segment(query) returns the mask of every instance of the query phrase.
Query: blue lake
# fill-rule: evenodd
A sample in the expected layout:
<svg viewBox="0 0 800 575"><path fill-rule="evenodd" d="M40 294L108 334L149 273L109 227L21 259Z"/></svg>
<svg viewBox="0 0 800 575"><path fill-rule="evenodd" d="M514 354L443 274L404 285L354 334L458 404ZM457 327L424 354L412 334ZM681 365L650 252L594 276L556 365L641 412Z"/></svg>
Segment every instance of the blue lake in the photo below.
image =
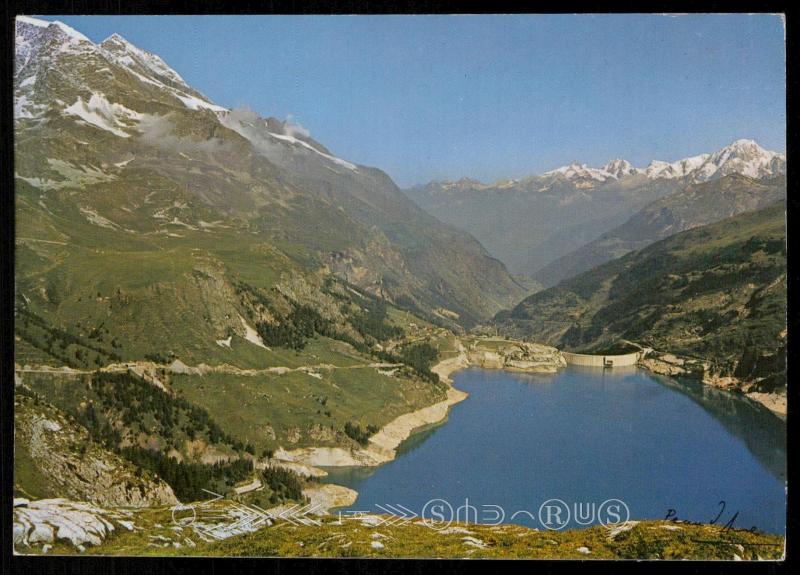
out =
<svg viewBox="0 0 800 575"><path fill-rule="evenodd" d="M469 522L497 523L502 509L502 521L542 528L547 508L539 509L547 500L558 499L568 507L561 515L550 507L550 526L557 526L560 517L567 528L614 518L604 513L622 509L615 501L599 507L610 498L623 501L632 519L663 518L671 508L680 519L709 522L723 511L717 522L724 524L736 515L733 526L783 534L785 530L786 423L765 408L745 398L696 383L665 379L634 368L623 371L570 367L554 375L525 374L471 368L454 374L454 385L470 394L467 399L452 407L447 423L412 436L401 446L397 459L377 468L329 468L328 481L352 487L360 493L355 504L343 511L391 512L392 508L445 521L456 516Z"/></svg>

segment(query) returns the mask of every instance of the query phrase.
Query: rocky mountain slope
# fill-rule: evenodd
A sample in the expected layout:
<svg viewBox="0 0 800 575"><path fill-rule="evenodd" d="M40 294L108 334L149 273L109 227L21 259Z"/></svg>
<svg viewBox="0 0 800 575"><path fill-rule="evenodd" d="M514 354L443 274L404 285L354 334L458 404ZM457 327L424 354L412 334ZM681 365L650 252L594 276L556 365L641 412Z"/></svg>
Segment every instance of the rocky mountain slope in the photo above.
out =
<svg viewBox="0 0 800 575"><path fill-rule="evenodd" d="M656 355L676 367L670 373L699 375L706 382L756 393L785 393L786 375L787 281L785 207L782 201L772 206L685 231L612 261L531 296L510 311L499 314L496 319L502 331L576 351L589 351L617 344L622 339L656 350Z"/></svg>
<svg viewBox="0 0 800 575"><path fill-rule="evenodd" d="M639 210L662 197L702 182L714 182L734 173L757 180L773 178L785 172L785 155L760 148L753 140L738 140L718 151L672 162L653 161L647 167L637 168L624 159L615 159L599 169L575 163L535 176L486 184L467 179L451 182L434 182L407 190L407 194L423 208L441 220L473 233L491 253L507 264L513 273L532 275L538 279L544 277L538 270L581 247L625 222Z"/></svg>
<svg viewBox="0 0 800 575"><path fill-rule="evenodd" d="M712 180L690 185L650 203L621 225L574 251L562 256L536 272L535 278L548 287L632 251L640 249L654 242L684 230L718 221L745 212L759 209L786 197L786 180L784 175L758 180L735 172Z"/></svg>
<svg viewBox="0 0 800 575"><path fill-rule="evenodd" d="M170 486L151 474L142 472L131 463L108 451L92 440L87 430L58 409L32 395L23 394L19 389L15 397L15 445L14 472L15 492L29 498L65 497L104 506L133 507L175 504L177 500Z"/></svg>
<svg viewBox="0 0 800 575"><path fill-rule="evenodd" d="M70 245L81 243L79 220L143 251L147 245L192 233L235 235L240 255L268 244L305 269L326 269L356 285L441 321L471 325L525 294L523 288L469 235L442 224L414 205L382 171L339 159L300 127L242 110L228 110L209 101L159 58L114 35L97 45L63 24L20 17L17 27L14 87L17 183L29 193L31 203L23 201L24 222L34 224L36 229L19 234L31 240L63 241ZM51 262L53 255L41 254L41 241L30 249Z"/></svg>

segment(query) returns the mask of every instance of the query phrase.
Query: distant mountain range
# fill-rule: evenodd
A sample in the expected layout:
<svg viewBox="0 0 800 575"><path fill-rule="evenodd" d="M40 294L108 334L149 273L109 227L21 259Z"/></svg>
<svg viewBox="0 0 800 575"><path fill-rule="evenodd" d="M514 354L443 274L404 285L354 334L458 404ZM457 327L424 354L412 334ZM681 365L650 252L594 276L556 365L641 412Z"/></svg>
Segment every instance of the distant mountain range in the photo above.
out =
<svg viewBox="0 0 800 575"><path fill-rule="evenodd" d="M550 177L561 175L568 180L577 181L588 181L593 180L599 182L639 175L643 175L649 179L669 179L684 178L692 182L702 182L722 177L731 174L740 174L755 178L770 177L779 174L785 173L786 159L784 154L763 149L754 140L740 139L712 154L703 154L672 162L654 160L644 168L637 168L625 159L614 159L601 168L592 168L582 164L575 163L546 172L541 176Z"/></svg>
<svg viewBox="0 0 800 575"><path fill-rule="evenodd" d="M770 179L785 173L786 161L784 154L765 150L754 141L741 139L718 151L672 162L654 161L644 168L637 168L624 159L615 159L599 169L575 163L535 176L486 184L468 179L451 182L434 182L406 190L407 194L422 207L441 220L472 233L496 256L507 264L513 272L530 275L547 285L568 276L566 271L553 275L553 267L546 267L561 258L591 242L618 226L653 201L696 184L717 181L731 175L740 175L752 180Z"/></svg>

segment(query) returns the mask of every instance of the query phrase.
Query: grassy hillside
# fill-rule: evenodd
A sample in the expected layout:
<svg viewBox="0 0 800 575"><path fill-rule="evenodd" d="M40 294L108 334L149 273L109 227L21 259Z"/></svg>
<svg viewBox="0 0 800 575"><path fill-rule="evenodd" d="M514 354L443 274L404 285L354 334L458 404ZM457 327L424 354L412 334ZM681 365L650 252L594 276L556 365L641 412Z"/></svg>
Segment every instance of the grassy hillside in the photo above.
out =
<svg viewBox="0 0 800 575"><path fill-rule="evenodd" d="M773 391L785 387L786 319L786 250L785 205L781 202L770 207L681 233L596 268L529 297L509 312L499 313L496 319L504 331L576 351L599 349L624 339L665 352L708 361L708 371L718 376L732 377L755 386L757 391Z"/></svg>
<svg viewBox="0 0 800 575"><path fill-rule="evenodd" d="M156 230L127 232L90 221L71 200L71 192L51 192L46 196L22 180L17 189L17 240L15 361L21 381L97 433L95 440L157 474L172 474L170 459L197 466L262 456L279 446L337 445L354 446L358 443L344 432L348 425L381 426L398 415L439 401L445 392L423 365L416 365L405 349L445 331L330 273L311 252L296 244L284 244L237 226L191 229L180 225L163 234ZM41 370L67 366L77 371L73 374ZM205 477L214 470L192 467L194 476ZM125 405L129 396L151 406Z"/></svg>
<svg viewBox="0 0 800 575"><path fill-rule="evenodd" d="M158 58L113 35L99 46L58 24L20 18L16 23L14 90L19 105L15 119L15 366L19 382L82 425L94 442L123 459L166 480L182 500L196 496L203 487L228 488L279 446L355 445L396 416L441 400L445 390L429 367L437 353L427 340L438 336L434 324L459 330L484 320L529 292L472 237L437 221L410 201L383 171L346 162L289 123L211 104Z"/></svg>

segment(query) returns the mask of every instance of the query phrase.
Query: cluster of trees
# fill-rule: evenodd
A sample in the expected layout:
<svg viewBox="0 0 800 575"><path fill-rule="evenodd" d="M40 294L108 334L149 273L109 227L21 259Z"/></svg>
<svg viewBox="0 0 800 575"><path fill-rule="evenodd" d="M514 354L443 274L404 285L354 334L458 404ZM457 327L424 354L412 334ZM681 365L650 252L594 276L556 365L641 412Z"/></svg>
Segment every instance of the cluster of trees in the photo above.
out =
<svg viewBox="0 0 800 575"><path fill-rule="evenodd" d="M296 304L292 312L285 316L278 316L275 323L263 322L257 323L257 331L267 345L290 348L300 350L304 348L308 340L317 334L342 340L352 343L351 338L339 332L331 321L322 317L317 310L307 304ZM367 341L384 341L404 335L402 328L387 323L387 305L384 299L368 299L365 310L360 310L347 318L352 327ZM361 342L358 342L365 349L369 348Z"/></svg>
<svg viewBox="0 0 800 575"><path fill-rule="evenodd" d="M92 376L90 388L100 404L105 418L120 421L124 427L133 431L139 430L149 434L157 434L179 449L183 438L193 440L201 437L212 443L226 443L238 451L244 450L254 454L252 445L246 445L224 432L205 410L181 397L168 394L133 373L104 373L98 372ZM86 421L85 425L94 429L99 418L94 406L91 402L84 411L82 419Z"/></svg>
<svg viewBox="0 0 800 575"><path fill-rule="evenodd" d="M438 349L427 342L420 342L404 347L398 356L401 362L411 367L422 379L435 383L439 381L439 376L431 371L432 366L438 358Z"/></svg>
<svg viewBox="0 0 800 575"><path fill-rule="evenodd" d="M145 353L144 358L149 360L155 363L161 364L165 364L170 363L174 356L170 355L169 356L158 352L153 352L149 353Z"/></svg>
<svg viewBox="0 0 800 575"><path fill-rule="evenodd" d="M16 333L35 348L42 350L69 366L79 368L104 365L112 361L121 361L121 356L114 350L122 347L118 344L110 349L102 348L99 340L95 343L52 325L23 305L18 305L15 311L16 317Z"/></svg>
<svg viewBox="0 0 800 575"><path fill-rule="evenodd" d="M259 322L255 327L266 344L277 347L284 347L299 350L304 348L308 340L316 335L321 335L338 339L352 343L352 338L340 332L332 322L324 317L314 308L306 304L294 304L294 308L287 316L278 312L270 300L257 290L240 281L235 287L243 303L248 299L256 306L268 310L277 320L273 322ZM366 342L373 341L382 341L403 336L403 330L386 322L387 316L387 305L385 299L364 295L357 305L358 311L354 313L347 313L347 320ZM322 291L348 304L343 309L349 308L353 299L333 289L333 279L329 277L324 283Z"/></svg>
<svg viewBox="0 0 800 575"><path fill-rule="evenodd" d="M270 503L276 503L282 500L289 500L302 501L304 498L302 491L303 483L299 476L293 471L279 467L267 466L262 473L263 480L273 493L270 499Z"/></svg>
<svg viewBox="0 0 800 575"><path fill-rule="evenodd" d="M76 410L73 417L89 430L94 439L115 450L125 439L123 431L134 436L141 432L157 436L177 449L181 449L183 439L187 438L191 440L202 438L212 444L224 443L238 452L246 452L255 456L255 447L250 443L245 443L224 432L205 410L181 397L169 395L133 373L98 373L94 374L89 385L90 394L97 401L89 401L83 409Z"/></svg>
<svg viewBox="0 0 800 575"><path fill-rule="evenodd" d="M196 501L211 497L204 489L220 493L224 493L235 484L252 476L253 468L252 460L243 458L213 464L193 463L183 462L159 452L139 447L126 447L119 451L120 455L141 468L149 471L160 477L171 486L176 496L183 501Z"/></svg>
<svg viewBox="0 0 800 575"><path fill-rule="evenodd" d="M278 314L269 300L256 290L241 282L235 287L242 298L246 296L258 305L270 310L273 315L277 317L277 322L258 322L256 328L262 339L267 345L301 350L305 347L307 340L318 334L348 343L361 353L371 355L382 361L405 364L425 381L437 383L439 379L430 369L438 356L438 350L428 343L419 343L406 347L398 354L374 349L369 342L380 342L404 336L403 329L388 322L387 304L385 299L367 295L361 296L363 301L359 303L357 312L347 314L347 321L363 338L358 339L338 329L330 320L323 318L317 310L307 304L295 304L292 312L285 316ZM353 301L332 289L332 280L327 280L322 289L326 293L335 294L339 300Z"/></svg>
<svg viewBox="0 0 800 575"><path fill-rule="evenodd" d="M760 346L751 340L743 346L742 354L735 368L734 375L739 378L750 381L759 380L758 385L759 391L773 391L777 388L785 386L786 382L786 343L772 349L765 349L766 346Z"/></svg>
<svg viewBox="0 0 800 575"><path fill-rule="evenodd" d="M130 445L123 446L126 434L138 435L139 431L160 436L179 447L178 432L192 438L202 435L211 443L227 443L240 452L256 453L253 446L234 439L222 431L205 410L188 402L184 398L171 396L135 375L128 373L95 373L90 383L91 393L95 399L73 413L75 420L86 428L93 439L138 467L161 478L170 485L178 498L187 502L209 497L202 489L223 493L235 484L250 477L253 471L252 459L241 457L225 462L210 464L179 461L163 452Z"/></svg>
<svg viewBox="0 0 800 575"><path fill-rule="evenodd" d="M347 422L344 427L344 433L349 437L362 445L366 445L368 443L369 437L373 435L378 431L378 427L371 424L364 429L361 428L360 424L349 422Z"/></svg>
<svg viewBox="0 0 800 575"><path fill-rule="evenodd" d="M111 425L107 418L102 416L95 407L93 402L89 402L85 408L75 414L75 419L88 430L92 438L96 441L112 451L117 449L123 439L122 433L117 429Z"/></svg>
<svg viewBox="0 0 800 575"><path fill-rule="evenodd" d="M326 335L332 332L330 321L323 318L315 309L307 305L295 305L294 309L286 316L278 316L276 323L266 322L259 322L256 328L263 341L268 345L278 347L284 347L298 350L302 350L306 345L308 340L318 334Z"/></svg>
<svg viewBox="0 0 800 575"><path fill-rule="evenodd" d="M390 339L402 337L404 333L402 328L390 324L386 322L387 316L387 305L385 299L381 298L367 300L366 311L361 311L349 318L350 323L356 331L366 338L371 337L378 341L385 341Z"/></svg>

